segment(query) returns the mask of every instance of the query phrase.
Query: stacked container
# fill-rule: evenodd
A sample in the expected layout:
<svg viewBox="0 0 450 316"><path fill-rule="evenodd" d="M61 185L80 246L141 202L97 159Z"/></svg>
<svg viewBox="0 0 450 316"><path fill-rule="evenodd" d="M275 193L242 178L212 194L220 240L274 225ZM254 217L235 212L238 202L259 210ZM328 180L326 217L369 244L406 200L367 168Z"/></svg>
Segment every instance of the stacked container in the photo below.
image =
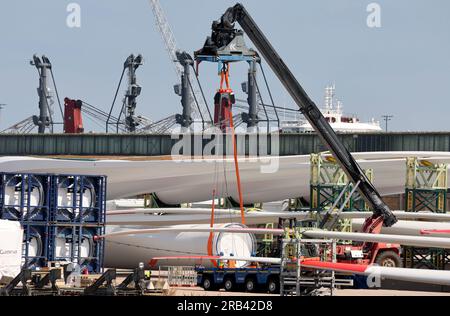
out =
<svg viewBox="0 0 450 316"><path fill-rule="evenodd" d="M97 240L96 236L104 235L106 196L106 177L101 176L22 174L0 173L0 219L20 221L24 230L24 239L22 257L23 267L33 268L46 267L50 262L75 263L80 265L82 269L97 273L101 271L103 263L104 243L102 239Z"/></svg>
<svg viewBox="0 0 450 316"><path fill-rule="evenodd" d="M90 272L100 272L103 262L104 243L102 239L98 240L94 237L104 235L106 199L106 177L101 177L70 175L55 175L53 178L53 184L56 192L51 214L52 228L51 226L50 255L51 261L76 263Z"/></svg>
<svg viewBox="0 0 450 316"><path fill-rule="evenodd" d="M52 183L52 177L48 175L3 173L0 177L0 219L19 221L24 231L23 236L22 259L22 266L32 268L46 266L48 258L49 232L49 222L51 209Z"/></svg>
<svg viewBox="0 0 450 316"><path fill-rule="evenodd" d="M0 212L2 219L9 220L17 220L21 222L45 223L49 220L50 216L51 199L52 179L51 175L25 174L20 174L2 173L0 177L0 188L1 186L0 203L1 207Z"/></svg>

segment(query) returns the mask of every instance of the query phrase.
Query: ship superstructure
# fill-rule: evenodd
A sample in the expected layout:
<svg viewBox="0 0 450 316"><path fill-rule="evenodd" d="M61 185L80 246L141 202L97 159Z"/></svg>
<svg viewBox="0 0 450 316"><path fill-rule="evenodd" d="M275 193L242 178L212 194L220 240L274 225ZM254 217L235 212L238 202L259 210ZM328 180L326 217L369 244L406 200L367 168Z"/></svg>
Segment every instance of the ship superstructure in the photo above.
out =
<svg viewBox="0 0 450 316"><path fill-rule="evenodd" d="M334 84L325 87L324 106L321 110L323 114L334 130L338 132L381 132L382 130L380 122L373 119L368 122L361 122L359 118L355 115L348 115L343 113L343 103L336 98L336 86ZM282 131L287 133L304 132L313 132L314 130L312 126L304 119L299 117L298 119L294 120L282 121Z"/></svg>

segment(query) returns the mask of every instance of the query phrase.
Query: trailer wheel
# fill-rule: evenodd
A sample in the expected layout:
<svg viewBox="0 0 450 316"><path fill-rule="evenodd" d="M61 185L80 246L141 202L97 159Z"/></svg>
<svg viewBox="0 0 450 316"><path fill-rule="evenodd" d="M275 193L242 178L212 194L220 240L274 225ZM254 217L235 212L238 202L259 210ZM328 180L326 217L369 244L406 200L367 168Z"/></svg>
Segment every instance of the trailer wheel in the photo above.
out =
<svg viewBox="0 0 450 316"><path fill-rule="evenodd" d="M251 277L249 279L248 277L245 283L245 288L247 292L255 292L257 287L257 284L255 279Z"/></svg>
<svg viewBox="0 0 450 316"><path fill-rule="evenodd" d="M278 294L279 292L279 279L276 277L270 277L267 284L267 289L270 294Z"/></svg>
<svg viewBox="0 0 450 316"><path fill-rule="evenodd" d="M402 265L400 256L394 251L384 251L377 255L375 262L377 264L384 267L401 267L401 265Z"/></svg>
<svg viewBox="0 0 450 316"><path fill-rule="evenodd" d="M229 277L225 279L224 284L224 289L227 291L233 291L235 286L233 279L230 277Z"/></svg>
<svg viewBox="0 0 450 316"><path fill-rule="evenodd" d="M213 278L209 276L205 276L203 279L202 286L205 291L210 291L214 290L214 283L212 279Z"/></svg>

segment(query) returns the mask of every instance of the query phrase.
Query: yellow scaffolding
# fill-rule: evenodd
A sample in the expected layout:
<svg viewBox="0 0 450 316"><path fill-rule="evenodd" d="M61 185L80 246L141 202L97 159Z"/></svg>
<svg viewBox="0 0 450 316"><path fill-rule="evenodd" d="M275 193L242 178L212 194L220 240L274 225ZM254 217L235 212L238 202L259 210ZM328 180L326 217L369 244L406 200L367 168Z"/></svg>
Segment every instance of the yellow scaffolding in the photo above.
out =
<svg viewBox="0 0 450 316"><path fill-rule="evenodd" d="M447 164L434 164L428 161L419 159L415 157L407 158L406 165L407 165L405 189L405 207L407 212L430 211L436 213L446 213L447 207L447 191L448 185Z"/></svg>

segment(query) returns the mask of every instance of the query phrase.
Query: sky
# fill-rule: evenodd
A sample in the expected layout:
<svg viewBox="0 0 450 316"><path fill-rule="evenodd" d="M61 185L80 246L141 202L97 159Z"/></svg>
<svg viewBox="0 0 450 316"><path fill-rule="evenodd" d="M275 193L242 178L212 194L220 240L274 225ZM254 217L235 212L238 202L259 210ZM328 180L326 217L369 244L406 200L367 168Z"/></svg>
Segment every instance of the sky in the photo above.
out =
<svg viewBox="0 0 450 316"><path fill-rule="evenodd" d="M322 105L325 85L336 83L338 98L343 101L345 112L358 114L362 120L378 119L387 114L394 116L388 129L398 131L450 131L450 2L446 0L378 0L381 10L381 28L367 27L367 6L374 1L358 0L308 0L242 0L243 3L313 100ZM181 112L180 98L173 93L173 86L178 80L155 25L151 8L147 0L13 0L0 3L0 103L7 103L0 115L0 130L38 112L37 72L28 62L34 53L47 56L51 61L60 96L81 99L106 111L110 108L125 60L131 53L144 55L145 63L137 72L138 80L143 89L138 101L137 113L156 120ZM236 1L220 0L160 0L181 49L192 52L202 47L206 36L210 34L211 23ZM219 83L214 64L200 66L200 77L208 99L212 100ZM270 83L277 105L296 109L295 104L266 65ZM81 28L69 28L66 23L68 3L77 2L81 9ZM232 67L231 80L239 98L244 98L239 84L246 79L246 64Z"/></svg>

